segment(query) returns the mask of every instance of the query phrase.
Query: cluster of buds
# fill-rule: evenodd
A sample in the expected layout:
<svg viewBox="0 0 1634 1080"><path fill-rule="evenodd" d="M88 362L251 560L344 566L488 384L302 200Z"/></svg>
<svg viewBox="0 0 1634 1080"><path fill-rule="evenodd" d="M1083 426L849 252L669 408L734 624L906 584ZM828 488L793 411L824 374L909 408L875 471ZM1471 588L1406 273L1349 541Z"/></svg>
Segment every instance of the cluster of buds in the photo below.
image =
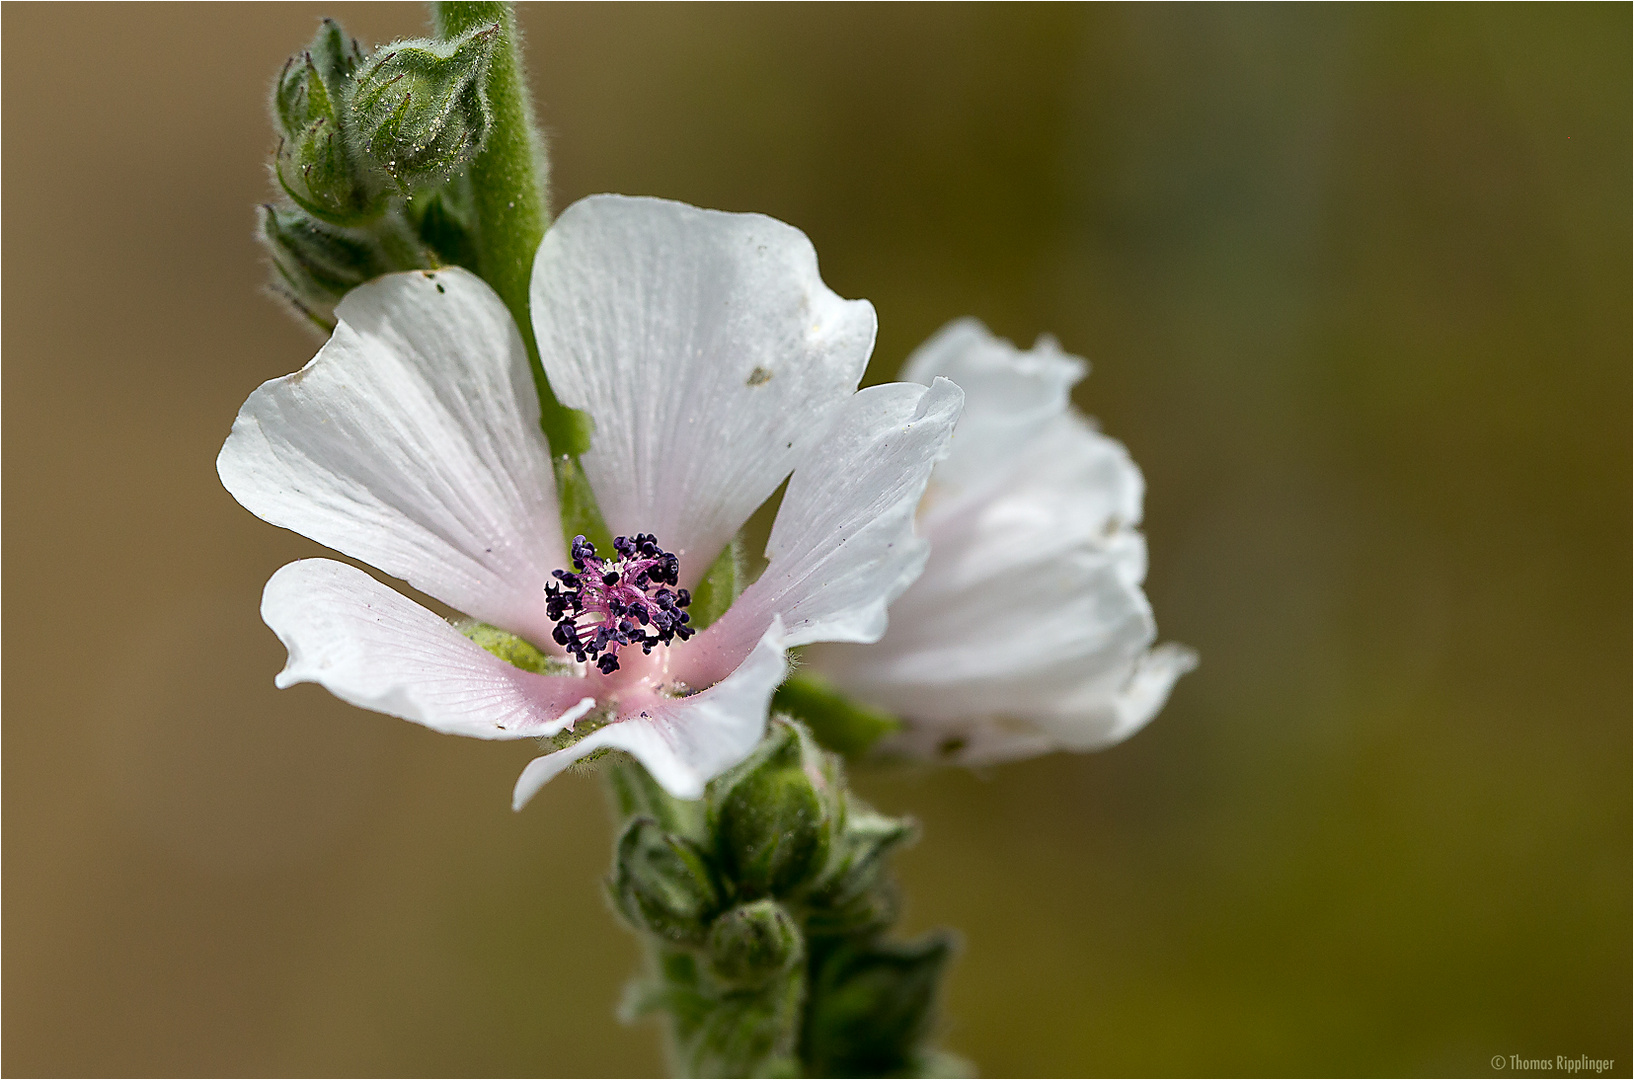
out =
<svg viewBox="0 0 1634 1080"><path fill-rule="evenodd" d="M642 533L633 538L618 535L613 542L618 558L609 562L597 556L595 546L582 535L576 536L571 548L574 571L554 570L556 581L545 584L547 616L557 623L552 637L581 663L594 662L604 675L619 669L618 652L623 646L638 645L649 655L655 646L689 638L694 634L686 608L692 603L689 591L678 586L679 557L660 548L653 534Z"/></svg>
<svg viewBox="0 0 1634 1080"><path fill-rule="evenodd" d="M486 76L499 37L496 26L481 27L450 41L406 40L369 54L333 20L325 19L309 47L287 60L275 84L270 107L278 137L271 171L287 203L262 206L260 236L271 253L279 291L320 327L332 327L334 305L352 288L382 273L470 262L474 221L464 169L482 148L493 120L485 89Z"/></svg>
<svg viewBox="0 0 1634 1080"><path fill-rule="evenodd" d="M631 815L618 842L609 891L616 908L650 943L650 973L633 986L625 1005L627 1016L666 1011L678 1059L690 1075L777 1075L800 1062L810 1075L923 1075L936 1055L926 1049L937 985L954 947L946 934L907 944L883 940L898 911L898 897L885 868L887 856L914 836L912 822L880 815L847 791L839 758L821 749L801 725L779 718L751 758L709 785L702 813L689 816L631 765L624 768L621 801Z"/></svg>

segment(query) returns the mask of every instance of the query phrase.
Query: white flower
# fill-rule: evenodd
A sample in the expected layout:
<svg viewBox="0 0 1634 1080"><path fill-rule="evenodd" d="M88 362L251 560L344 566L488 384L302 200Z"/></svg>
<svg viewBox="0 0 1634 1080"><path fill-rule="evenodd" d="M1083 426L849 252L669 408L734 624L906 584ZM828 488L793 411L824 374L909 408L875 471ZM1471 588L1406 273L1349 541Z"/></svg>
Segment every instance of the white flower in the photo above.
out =
<svg viewBox="0 0 1634 1080"><path fill-rule="evenodd" d="M316 681L346 701L451 733L491 739L548 738L556 748L528 764L514 790L517 807L573 761L605 746L629 751L676 797L697 798L707 781L745 757L764 733L770 696L785 675L785 649L815 641L875 641L886 627L886 607L922 569L927 547L913 536L913 513L960 409L963 394L949 382L892 384L854 393L875 338L872 305L840 298L823 285L809 240L796 229L761 215L715 213L661 200L598 196L569 207L546 235L534 263L530 304L541 357L557 396L594 418L593 447L581 460L611 531L633 539L619 564L643 609L619 640L596 639L595 613L553 610L582 637L554 628L544 587L569 566L536 392L521 338L500 298L477 277L457 269L391 275L355 290L338 306L335 334L303 370L260 386L243 405L217 462L223 484L249 511L380 569L474 619L520 636L553 659L540 674L499 660L440 617L351 565L319 558L285 565L267 582L261 614L290 651L277 685ZM740 527L792 472L760 577L715 624L688 641L678 619L684 596Z"/></svg>
<svg viewBox="0 0 1634 1080"><path fill-rule="evenodd" d="M1170 644L1153 649L1155 621L1140 587L1147 567L1140 522L1144 480L1122 445L1102 435L1071 408L1069 393L1088 368L1045 337L1028 353L992 336L979 322L967 318L946 326L910 356L903 377L922 383L942 375L964 388L967 402L946 459L937 466L917 518L932 551L924 573L890 608L890 629L876 645L823 645L807 651L806 660L841 690L904 717L907 725L882 750L973 765L1060 750L1091 750L1130 736L1160 710L1177 678L1196 665L1192 651Z"/></svg>

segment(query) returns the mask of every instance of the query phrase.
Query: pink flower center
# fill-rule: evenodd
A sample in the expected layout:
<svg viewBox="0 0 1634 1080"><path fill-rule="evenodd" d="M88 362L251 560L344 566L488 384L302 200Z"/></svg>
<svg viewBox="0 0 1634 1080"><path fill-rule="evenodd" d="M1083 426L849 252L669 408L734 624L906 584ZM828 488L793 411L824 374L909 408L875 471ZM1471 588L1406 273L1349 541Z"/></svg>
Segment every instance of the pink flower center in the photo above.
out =
<svg viewBox="0 0 1634 1080"><path fill-rule="evenodd" d="M547 615L557 623L552 637L580 662L594 662L604 675L619 669L618 651L625 646L640 645L644 654L650 654L654 646L687 639L695 633L685 608L692 602L688 590L674 588L678 579L678 557L661 549L652 534L640 533L633 538L618 536L613 543L618 557L610 562L597 556L595 547L580 534L572 543L573 572L554 570L555 581L545 584Z"/></svg>

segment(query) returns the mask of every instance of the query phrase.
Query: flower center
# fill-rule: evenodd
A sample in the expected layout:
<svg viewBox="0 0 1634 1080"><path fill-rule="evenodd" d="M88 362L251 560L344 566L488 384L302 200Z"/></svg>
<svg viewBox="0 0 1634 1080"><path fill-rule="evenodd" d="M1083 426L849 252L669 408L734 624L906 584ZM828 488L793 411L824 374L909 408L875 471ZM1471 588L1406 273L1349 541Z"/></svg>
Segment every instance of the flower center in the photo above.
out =
<svg viewBox="0 0 1634 1080"><path fill-rule="evenodd" d="M597 556L595 547L582 535L575 537L571 548L574 572L557 569L551 575L558 580L545 585L547 614L557 624L552 637L580 662L594 661L604 675L619 669L618 650L627 645L640 645L646 655L657 645L686 640L696 632L685 609L692 602L688 590L674 588L678 579L678 557L661 549L652 534L641 533L634 537L616 536L613 544L618 557L610 562Z"/></svg>

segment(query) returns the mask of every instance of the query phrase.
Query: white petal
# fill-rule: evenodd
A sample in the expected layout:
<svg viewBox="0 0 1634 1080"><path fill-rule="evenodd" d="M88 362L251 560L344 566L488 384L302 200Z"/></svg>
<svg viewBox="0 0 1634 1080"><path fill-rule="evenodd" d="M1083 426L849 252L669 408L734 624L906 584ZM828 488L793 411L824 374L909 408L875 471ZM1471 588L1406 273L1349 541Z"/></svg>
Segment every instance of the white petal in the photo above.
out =
<svg viewBox="0 0 1634 1080"><path fill-rule="evenodd" d="M1195 661L1188 651L1169 645L1149 652L1156 628L1140 585L1146 570L1145 542L1138 531L1144 482L1126 450L1071 411L1067 394L1084 367L1046 342L1027 354L991 337L979 323L965 319L946 328L916 353L907 373L919 379L946 373L966 388L966 404L947 460L937 468L920 511L919 526L933 548L924 572L891 608L887 634L873 646L823 645L809 649L804 658L851 694L904 716L910 724L888 750L972 764L1028 756L1052 749L1092 749L1126 737L1157 712L1176 678Z"/></svg>
<svg viewBox="0 0 1634 1080"><path fill-rule="evenodd" d="M274 574L263 591L262 617L289 650L288 664L275 680L281 689L302 682L316 682L350 704L406 719L440 732L490 739L513 739L556 734L592 708L594 699L584 695L588 680L572 677L547 677L523 671L489 654L436 615L380 583L356 567L323 558L289 563Z"/></svg>
<svg viewBox="0 0 1634 1080"><path fill-rule="evenodd" d="M698 799L709 781L748 756L764 735L771 696L787 672L781 625L774 620L752 652L730 676L705 691L680 699L649 698L644 708L596 731L568 748L532 760L519 777L513 796L513 808L520 809L546 783L576 761L601 748L621 749L635 756L670 794L681 799ZM621 714L632 706L620 703Z"/></svg>
<svg viewBox="0 0 1634 1080"><path fill-rule="evenodd" d="M907 589L923 568L930 547L915 535L914 514L933 468L944 453L963 400L962 391L948 380L937 379L929 389L910 383L887 384L860 391L838 412L829 431L795 469L768 541L766 569L721 618L684 651L685 678L705 683L732 667L776 616L781 618L788 647L819 641L876 642L887 627L887 606Z"/></svg>
<svg viewBox="0 0 1634 1080"><path fill-rule="evenodd" d="M547 445L539 429L539 404L519 333L502 302L484 282L461 269L391 275L353 290L337 308L338 324L331 339L302 371L262 384L243 405L218 459L218 473L232 495L256 515L356 557L467 613L551 648L541 591L550 571L565 564Z"/></svg>
<svg viewBox="0 0 1634 1080"><path fill-rule="evenodd" d="M976 704L966 694L1001 703L1027 685L1041 695L1054 692L1046 677L1063 667L1075 676L1087 665L1102 671L1128 660L1150 645L1156 629L1139 585L1146 568L1144 539L1130 524L1139 517L1140 475L1122 447L1066 414L1044 425L1021 454L1011 454L1007 468L993 470L1003 483L984 494L938 508L929 494L921 523L932 551L924 572L891 608L891 627L876 647L866 650L834 649L822 653L842 682L866 693L888 693L893 700L875 702L895 709L912 700L912 715L924 715L942 691L950 708Z"/></svg>
<svg viewBox="0 0 1634 1080"><path fill-rule="evenodd" d="M1101 749L1128 738L1160 711L1178 677L1197 666L1193 651L1168 643L1138 657L1115 672L1092 676L1075 688L1061 692L1046 710L1023 706L1009 712L1002 707L981 713L970 712L946 723L913 725L881 746L884 753L968 765L980 765L1033 756L1055 750L1085 751Z"/></svg>
<svg viewBox="0 0 1634 1080"><path fill-rule="evenodd" d="M825 646L808 653L806 658L845 688L872 703L918 721L937 723L998 710L1026 715L1051 708L1060 695L1086 677L1120 669L1149 647L1156 629L1141 590L1122 581L1113 563L1091 551L1080 551L1018 569L1015 580L944 597L919 595L911 588L892 609L890 630L873 646ZM934 549L923 580L938 572L939 549Z"/></svg>
<svg viewBox="0 0 1634 1080"><path fill-rule="evenodd" d="M913 352L903 369L902 378L926 384L938 375L952 380L965 390L967 402L947 459L938 470L938 483L957 491L978 486L991 479L994 468L1003 469L1011 455L1034 436L1042 423L1067 412L1072 386L1086 374L1089 366L1082 359L1064 354L1050 337L1042 337L1031 351L1020 351L1007 341L992 336L979 321L966 317L944 327Z"/></svg>
<svg viewBox="0 0 1634 1080"><path fill-rule="evenodd" d="M863 372L875 335L875 316L867 301L844 301L822 283L812 245L799 230L762 215L720 213L655 199L594 196L568 207L544 237L533 270L531 307L539 348L552 386L563 403L589 411L596 425L591 449L581 460L613 533L649 532L682 557L682 584L693 584L744 522L792 470L803 441L821 431L829 413L849 396Z"/></svg>
<svg viewBox="0 0 1634 1080"><path fill-rule="evenodd" d="M1108 687L1103 680L1088 679L1072 692L1063 694L1039 724L1066 750L1094 750L1120 742L1136 732L1162 709L1178 677L1196 668L1198 660L1195 651L1169 642L1141 655L1119 685Z"/></svg>
<svg viewBox="0 0 1634 1080"><path fill-rule="evenodd" d="M1144 481L1124 446L1094 430L1077 414L1065 413L1040 424L1026 444L989 469L992 482L974 493L951 495L941 484L939 466L920 510L921 530L934 547L960 547L956 576L935 575L926 586L945 591L962 591L987 580L1012 578L1019 566L1080 548L1118 550L1120 572L1134 585L1143 580L1146 568L1144 543L1134 527L1140 523Z"/></svg>

